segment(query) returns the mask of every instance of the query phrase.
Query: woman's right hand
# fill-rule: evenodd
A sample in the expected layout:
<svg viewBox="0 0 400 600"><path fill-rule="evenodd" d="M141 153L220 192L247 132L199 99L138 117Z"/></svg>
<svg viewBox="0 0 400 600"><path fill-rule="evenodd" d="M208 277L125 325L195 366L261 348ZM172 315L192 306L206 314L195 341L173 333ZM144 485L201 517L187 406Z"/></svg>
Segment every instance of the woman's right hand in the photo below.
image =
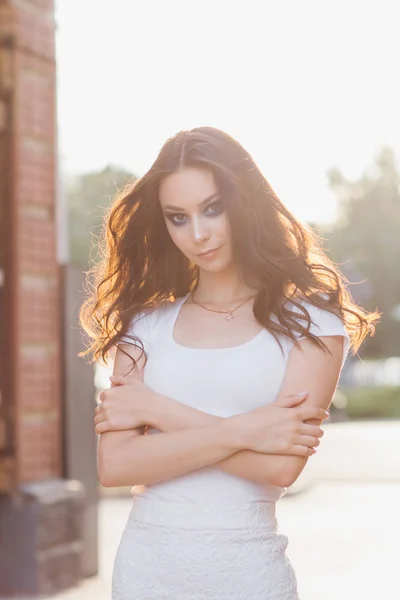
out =
<svg viewBox="0 0 400 600"><path fill-rule="evenodd" d="M232 417L233 423L238 436L238 442L241 449L247 449L262 453L300 456L305 457L310 456L315 453L315 449L319 444L324 433L320 426L305 423L310 420L317 420L321 423L329 416L328 412L321 408L303 404L308 395L306 392L298 395L292 395L247 413Z"/></svg>

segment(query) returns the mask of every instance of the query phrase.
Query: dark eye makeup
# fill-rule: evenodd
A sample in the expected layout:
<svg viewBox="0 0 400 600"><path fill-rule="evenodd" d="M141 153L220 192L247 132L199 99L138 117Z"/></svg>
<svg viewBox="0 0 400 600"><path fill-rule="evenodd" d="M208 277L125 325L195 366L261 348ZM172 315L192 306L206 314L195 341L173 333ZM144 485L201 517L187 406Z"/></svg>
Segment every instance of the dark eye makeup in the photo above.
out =
<svg viewBox="0 0 400 600"><path fill-rule="evenodd" d="M224 209L223 203L221 199L210 202L204 209L204 214L209 217L215 217L220 215L223 213ZM183 213L179 213L165 212L166 218L175 225L178 226L184 225L187 221L188 217Z"/></svg>
<svg viewBox="0 0 400 600"><path fill-rule="evenodd" d="M208 205L205 210L206 213L210 214L210 216L216 216L222 213L224 209L224 208L222 200L217 200ZM212 208L211 212L208 212L210 208L211 210Z"/></svg>

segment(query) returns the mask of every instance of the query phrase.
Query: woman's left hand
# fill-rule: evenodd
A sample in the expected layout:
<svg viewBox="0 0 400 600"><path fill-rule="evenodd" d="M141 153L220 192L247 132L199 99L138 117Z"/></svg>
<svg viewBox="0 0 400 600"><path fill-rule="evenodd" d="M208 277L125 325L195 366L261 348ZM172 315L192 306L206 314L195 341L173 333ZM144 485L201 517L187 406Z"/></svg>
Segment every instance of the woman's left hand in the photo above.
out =
<svg viewBox="0 0 400 600"><path fill-rule="evenodd" d="M96 433L100 434L109 431L116 431L136 429L144 425L148 425L151 408L157 394L139 379L120 376L113 376L109 378L114 386L100 393L100 397L101 403L96 407L94 420Z"/></svg>

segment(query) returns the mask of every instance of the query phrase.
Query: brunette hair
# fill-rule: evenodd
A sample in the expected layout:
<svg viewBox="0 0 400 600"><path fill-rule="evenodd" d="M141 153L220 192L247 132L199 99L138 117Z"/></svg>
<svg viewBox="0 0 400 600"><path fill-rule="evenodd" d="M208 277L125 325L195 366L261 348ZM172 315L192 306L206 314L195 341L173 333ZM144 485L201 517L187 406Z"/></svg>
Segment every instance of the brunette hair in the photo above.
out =
<svg viewBox="0 0 400 600"><path fill-rule="evenodd" d="M354 353L368 333L372 334L380 313L368 313L354 303L346 286L347 282L322 249L321 239L309 227L302 224L285 208L247 151L228 134L211 126L181 131L166 141L148 172L137 180L118 197L106 216L101 249L103 259L89 271L88 284L89 294L80 311L81 324L91 339L84 354L92 353L94 360L105 359L118 338L127 332L132 318L174 298L183 296L197 288L199 269L187 259L173 243L167 230L158 195L160 183L167 175L188 167L203 168L211 171L225 206L231 227L235 260L244 281L259 290L254 302L254 314L258 321L277 338L282 335L296 342L297 335L307 338L321 347L323 343L310 333L311 318L302 301L306 300L311 304L339 315L343 319Z"/></svg>

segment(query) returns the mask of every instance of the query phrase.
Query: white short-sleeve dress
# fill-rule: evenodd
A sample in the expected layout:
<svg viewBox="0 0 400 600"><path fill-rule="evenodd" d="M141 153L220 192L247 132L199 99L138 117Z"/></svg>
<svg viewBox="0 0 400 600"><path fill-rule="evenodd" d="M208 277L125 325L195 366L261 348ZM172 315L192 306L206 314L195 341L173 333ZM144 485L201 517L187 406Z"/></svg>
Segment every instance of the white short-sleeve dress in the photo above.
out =
<svg viewBox="0 0 400 600"><path fill-rule="evenodd" d="M286 490L272 485L259 485L210 467L167 481L148 486L139 493L134 492L132 509L118 548L113 571L113 600L297 600L298 596L295 573L286 555L287 537L278 531L275 513L275 503ZM262 330L250 341L237 346L219 349L196 349L180 345L174 338L174 328L181 306L188 297L184 296L136 319L130 328L143 342L148 358L144 374L144 382L155 390L185 404L214 415L226 417L244 413L271 402L276 398L284 376L288 355L294 344L282 336L281 347L267 330ZM349 347L349 339L342 321L335 315L305 303L312 321L311 332L318 336L344 336L343 363ZM157 435L157 429L148 431Z"/></svg>

